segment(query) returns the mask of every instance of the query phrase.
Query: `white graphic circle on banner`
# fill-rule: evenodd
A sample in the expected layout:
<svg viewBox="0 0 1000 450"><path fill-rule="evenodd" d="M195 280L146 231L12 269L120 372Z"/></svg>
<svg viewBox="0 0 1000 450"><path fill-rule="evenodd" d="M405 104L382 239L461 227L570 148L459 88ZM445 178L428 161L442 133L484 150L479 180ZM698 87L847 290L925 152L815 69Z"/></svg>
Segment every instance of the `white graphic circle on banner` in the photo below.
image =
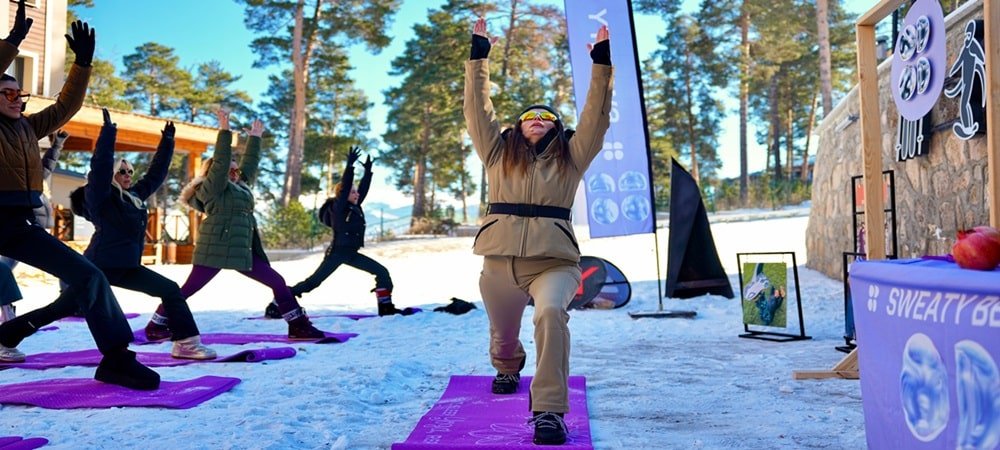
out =
<svg viewBox="0 0 1000 450"><path fill-rule="evenodd" d="M916 34L916 53L923 53L926 49L930 39L931 27L929 18L925 15L919 17L914 25Z"/></svg>
<svg viewBox="0 0 1000 450"><path fill-rule="evenodd" d="M606 173L600 173L589 177L587 184L588 191L592 193L611 193L615 192L615 183L613 177Z"/></svg>
<svg viewBox="0 0 1000 450"><path fill-rule="evenodd" d="M650 216L651 210L651 206L649 201L645 196L633 195L629 195L622 201L621 210L624 217L629 220L639 222L646 220Z"/></svg>
<svg viewBox="0 0 1000 450"><path fill-rule="evenodd" d="M613 200L606 198L596 199L591 205L590 210L592 219L601 224L606 225L614 223L618 218L619 213L618 206Z"/></svg>
<svg viewBox="0 0 1000 450"><path fill-rule="evenodd" d="M916 27L913 25L909 25L904 28L897 38L897 51L900 58L904 61L908 61L916 54L918 42Z"/></svg>
<svg viewBox="0 0 1000 450"><path fill-rule="evenodd" d="M634 191L646 191L648 188L647 178L645 174L637 171L627 171L621 175L618 181L618 189L623 192Z"/></svg>
<svg viewBox="0 0 1000 450"><path fill-rule="evenodd" d="M945 429L949 419L949 388L947 368L934 344L926 334L916 333L909 338L903 350L900 380L900 393L905 421L913 436L924 443L934 439Z"/></svg>
<svg viewBox="0 0 1000 450"><path fill-rule="evenodd" d="M963 340L955 344L956 371L956 394L958 406L958 421L957 448L966 449L975 449L996 448L1000 441L1000 374L996 363L987 350L979 343L969 340Z"/></svg>
<svg viewBox="0 0 1000 450"><path fill-rule="evenodd" d="M929 61L926 57L920 57L916 66L916 82L917 86L916 90L918 94L924 94L929 86L931 79L931 65Z"/></svg>

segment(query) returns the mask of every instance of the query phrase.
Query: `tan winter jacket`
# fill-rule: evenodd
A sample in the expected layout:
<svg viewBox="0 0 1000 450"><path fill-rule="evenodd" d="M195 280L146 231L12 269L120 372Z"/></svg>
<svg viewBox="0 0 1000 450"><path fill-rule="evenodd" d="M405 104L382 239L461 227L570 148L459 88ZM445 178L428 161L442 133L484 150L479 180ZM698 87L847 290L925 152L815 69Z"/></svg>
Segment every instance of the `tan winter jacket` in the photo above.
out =
<svg viewBox="0 0 1000 450"><path fill-rule="evenodd" d="M0 206L27 207L33 208L42 206L43 170L38 143L38 139L54 132L67 123L83 105L90 76L91 68L73 64L61 91L56 99L55 103L36 113L13 120L4 117L0 118ZM7 69L18 53L17 48L4 41L0 41L0 67Z"/></svg>
<svg viewBox="0 0 1000 450"><path fill-rule="evenodd" d="M517 203L571 208L577 187L590 163L602 148L605 133L609 127L613 78L613 67L594 63L586 102L579 120L579 126L568 142L573 164L560 167L547 150L533 160L526 174L516 173L505 176L502 168L504 141L489 94L490 85L488 59L466 61L464 105L464 112L469 133L475 148L486 169L489 189L488 198L489 203ZM488 256L553 257L579 262L579 248L570 221L543 217L526 217L503 214L490 214L476 236L474 254Z"/></svg>

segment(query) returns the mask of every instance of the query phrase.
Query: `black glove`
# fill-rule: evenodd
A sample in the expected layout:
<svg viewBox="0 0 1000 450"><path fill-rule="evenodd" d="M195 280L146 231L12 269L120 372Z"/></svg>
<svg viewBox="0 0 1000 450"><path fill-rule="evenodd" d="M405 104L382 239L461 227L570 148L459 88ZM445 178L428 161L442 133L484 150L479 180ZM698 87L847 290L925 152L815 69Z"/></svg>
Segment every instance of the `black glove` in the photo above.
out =
<svg viewBox="0 0 1000 450"><path fill-rule="evenodd" d="M104 122L103 125L105 126L116 127L116 124L111 121L111 117L109 112L106 108L102 108L103 118Z"/></svg>
<svg viewBox="0 0 1000 450"><path fill-rule="evenodd" d="M95 48L95 31L85 22L78 20L71 24L71 34L65 35L69 46L76 56L75 64L85 67L89 67L92 61Z"/></svg>
<svg viewBox="0 0 1000 450"><path fill-rule="evenodd" d="M366 159L362 164L366 174L370 174L372 170L373 161L370 155L368 155Z"/></svg>
<svg viewBox="0 0 1000 450"><path fill-rule="evenodd" d="M5 41L17 48L27 35L33 22L32 18L26 18L25 5L25 0L19 0L17 9L12 28L8 36Z"/></svg>
<svg viewBox="0 0 1000 450"><path fill-rule="evenodd" d="M450 305L438 307L433 310L436 312L445 312L456 315L462 315L474 309L477 309L475 305L469 302L452 297Z"/></svg>
<svg viewBox="0 0 1000 450"><path fill-rule="evenodd" d="M491 47L489 39L481 35L473 34L471 44L470 60L484 59L488 57Z"/></svg>
<svg viewBox="0 0 1000 450"><path fill-rule="evenodd" d="M161 132L165 138L170 139L174 139L174 133L178 130L174 126L174 120L168 120L166 125L163 126L163 130Z"/></svg>
<svg viewBox="0 0 1000 450"><path fill-rule="evenodd" d="M356 161L360 158L361 153L360 148L352 145L349 149L347 160L347 166L353 166Z"/></svg>
<svg viewBox="0 0 1000 450"><path fill-rule="evenodd" d="M598 64L612 66L610 48L610 40L605 40L598 43L594 44L590 52L590 55L594 64Z"/></svg>

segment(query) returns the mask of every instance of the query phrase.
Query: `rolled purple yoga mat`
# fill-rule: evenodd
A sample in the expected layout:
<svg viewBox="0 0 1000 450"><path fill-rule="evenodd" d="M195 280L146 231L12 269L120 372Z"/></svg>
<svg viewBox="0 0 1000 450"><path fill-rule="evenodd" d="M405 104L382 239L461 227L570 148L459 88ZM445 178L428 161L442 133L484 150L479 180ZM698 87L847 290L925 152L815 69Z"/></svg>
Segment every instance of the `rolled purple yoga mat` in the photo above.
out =
<svg viewBox="0 0 1000 450"><path fill-rule="evenodd" d="M206 345L219 344L226 344L241 345L245 344L266 342L271 343L315 343L319 344L332 343L342 343L359 335L355 333L338 333L324 332L326 337L322 339L298 340L289 339L287 335L252 333L204 333L200 335L202 343ZM141 345L161 343L170 341L147 341L144 329L134 330L134 340L133 344Z"/></svg>
<svg viewBox="0 0 1000 450"><path fill-rule="evenodd" d="M533 427L528 423L531 413L528 409L528 395L531 377L521 377L518 393L509 395L496 395L491 392L492 376L452 376L449 384L439 400L418 422L405 442L392 444L392 450L450 449L504 450L538 448L533 442ZM554 447L563 450L593 450L586 400L586 382L583 376L570 376L569 381L570 412L565 415L565 421L569 431L565 445Z"/></svg>

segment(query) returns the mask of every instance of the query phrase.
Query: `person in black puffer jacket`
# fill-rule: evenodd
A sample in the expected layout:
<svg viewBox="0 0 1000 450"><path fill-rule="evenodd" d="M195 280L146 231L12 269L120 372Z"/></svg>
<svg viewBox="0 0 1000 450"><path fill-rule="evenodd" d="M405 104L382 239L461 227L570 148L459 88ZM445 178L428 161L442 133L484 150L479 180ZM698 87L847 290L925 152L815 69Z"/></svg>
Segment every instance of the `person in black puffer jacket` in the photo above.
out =
<svg viewBox="0 0 1000 450"><path fill-rule="evenodd" d="M162 133L161 139L147 173L133 184L134 168L123 158L115 158L114 151L117 128L104 108L104 123L92 158L88 184L70 194L73 212L93 223L96 230L83 254L103 271L111 285L140 292L159 298L172 319L169 325L173 342L171 354L174 358L203 360L216 358L216 352L201 344L200 335L192 314L178 285L171 280L141 265L148 217L145 201L161 186L167 176L173 153L175 128L172 122L168 121Z"/></svg>
<svg viewBox="0 0 1000 450"><path fill-rule="evenodd" d="M357 188L353 186L354 174L353 164L360 158L360 150L356 147L351 147L348 153L346 167L340 182L334 188L334 197L328 199L321 208L319 213L321 222L333 228L333 238L320 265L313 274L291 288L292 293L297 297L316 288L343 263L374 275L376 284L374 290L378 304L378 312L380 316L398 314L409 315L417 311L411 308L397 309L392 302L391 294L393 287L392 280L386 267L369 257L358 252L363 245L366 227L365 217L361 205L367 194L371 184L373 159L369 155L363 164L365 172ZM266 308L266 315L271 317L276 313L273 303Z"/></svg>

